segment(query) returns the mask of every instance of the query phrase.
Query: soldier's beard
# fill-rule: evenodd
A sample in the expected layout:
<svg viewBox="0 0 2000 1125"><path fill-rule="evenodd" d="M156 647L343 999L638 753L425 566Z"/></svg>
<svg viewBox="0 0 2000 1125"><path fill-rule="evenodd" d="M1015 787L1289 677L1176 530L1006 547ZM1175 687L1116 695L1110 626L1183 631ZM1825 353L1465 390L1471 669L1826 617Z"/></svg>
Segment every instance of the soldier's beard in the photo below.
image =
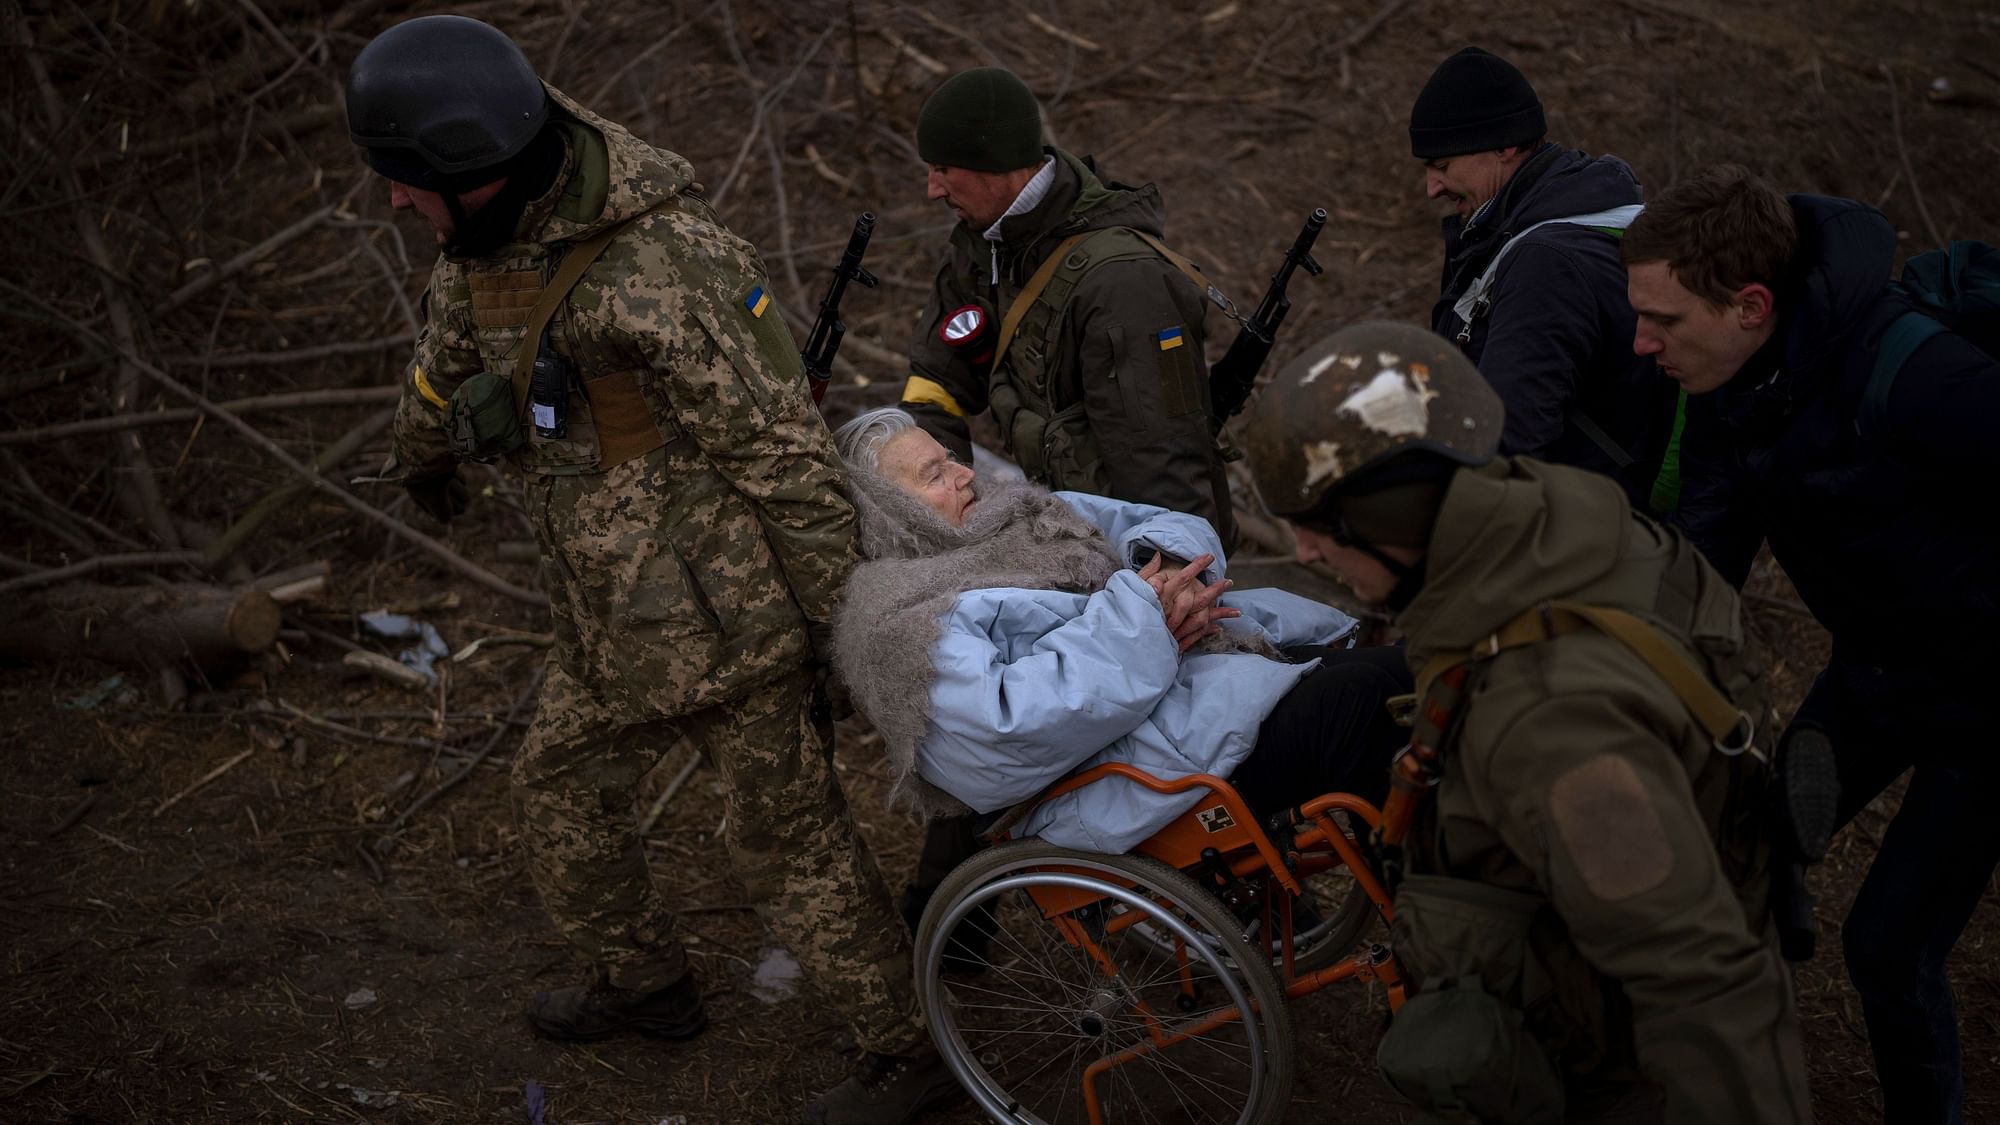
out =
<svg viewBox="0 0 2000 1125"><path fill-rule="evenodd" d="M545 195L553 186L563 166L566 150L560 135L547 129L507 166L507 181L489 201L475 212L466 213L455 194L443 195L454 221L454 229L442 244L447 257L486 257L516 239L521 218L529 204Z"/></svg>

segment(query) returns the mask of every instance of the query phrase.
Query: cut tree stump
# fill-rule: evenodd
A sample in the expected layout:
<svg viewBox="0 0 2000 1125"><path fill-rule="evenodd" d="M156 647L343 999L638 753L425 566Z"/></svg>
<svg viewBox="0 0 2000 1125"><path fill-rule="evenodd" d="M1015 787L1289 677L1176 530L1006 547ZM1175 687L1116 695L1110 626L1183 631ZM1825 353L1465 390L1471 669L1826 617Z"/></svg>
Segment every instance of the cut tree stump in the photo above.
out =
<svg viewBox="0 0 2000 1125"><path fill-rule="evenodd" d="M266 591L189 585L154 587L115 587L77 584L23 593L15 600L15 612L0 622L0 660L25 661L86 657L124 666L156 671L189 662L203 669L216 668L245 655L266 651L277 638L281 623L281 608Z"/></svg>

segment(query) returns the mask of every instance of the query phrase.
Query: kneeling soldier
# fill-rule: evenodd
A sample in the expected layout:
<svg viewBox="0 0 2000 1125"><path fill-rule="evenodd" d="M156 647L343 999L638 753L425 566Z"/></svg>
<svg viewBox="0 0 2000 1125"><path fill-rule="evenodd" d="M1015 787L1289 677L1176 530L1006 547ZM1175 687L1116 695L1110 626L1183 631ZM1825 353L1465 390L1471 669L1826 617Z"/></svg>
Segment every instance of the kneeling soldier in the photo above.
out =
<svg viewBox="0 0 2000 1125"><path fill-rule="evenodd" d="M1410 326L1367 324L1341 330L1287 366L1255 401L1245 435L1260 493L1297 531L1300 560L1328 563L1365 602L1386 606L1405 635L1420 695L1415 739L1397 771L1415 815L1399 848L1390 815L1382 853L1397 884L1393 944L1420 987L1381 1043L1380 1066L1392 1085L1442 1121L1808 1122L1810 1109L1788 972L1768 938L1765 718L1733 591L1679 535L1634 512L1617 482L1585 471L1496 455L1504 415L1494 391L1447 340Z"/></svg>

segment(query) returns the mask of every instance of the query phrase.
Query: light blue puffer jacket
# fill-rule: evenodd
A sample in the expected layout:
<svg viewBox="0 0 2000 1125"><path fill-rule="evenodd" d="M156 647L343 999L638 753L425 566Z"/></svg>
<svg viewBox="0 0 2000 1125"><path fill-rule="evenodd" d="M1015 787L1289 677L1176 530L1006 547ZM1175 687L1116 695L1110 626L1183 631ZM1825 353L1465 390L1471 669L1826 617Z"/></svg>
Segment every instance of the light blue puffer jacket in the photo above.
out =
<svg viewBox="0 0 2000 1125"><path fill-rule="evenodd" d="M973 589L956 597L934 649L929 728L917 751L920 775L979 812L995 812L1027 799L1081 766L1123 761L1165 779L1204 772L1227 777L1249 754L1264 718L1317 662L1289 665L1248 653L1179 654L1153 590L1129 568L1092 595L1014 588ZM1202 791L1163 795L1113 777L1038 806L1017 830L1063 846L1102 852L1125 853L1199 801ZM1217 582L1226 572L1221 544L1205 519L1071 491L1055 495L1099 527L1128 566L1143 547L1186 559L1215 555L1203 579ZM1275 589L1226 593L1221 601L1243 615L1222 623L1228 630L1257 632L1277 646L1331 645L1351 636L1357 622L1334 608Z"/></svg>

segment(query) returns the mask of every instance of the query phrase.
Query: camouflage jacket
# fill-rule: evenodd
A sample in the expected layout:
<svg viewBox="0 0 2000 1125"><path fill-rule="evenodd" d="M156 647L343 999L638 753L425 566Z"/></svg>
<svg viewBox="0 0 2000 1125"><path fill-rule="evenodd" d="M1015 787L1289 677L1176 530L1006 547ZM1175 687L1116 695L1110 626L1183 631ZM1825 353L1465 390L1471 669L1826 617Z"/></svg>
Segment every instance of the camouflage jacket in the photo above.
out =
<svg viewBox="0 0 2000 1125"><path fill-rule="evenodd" d="M1105 183L1084 160L1052 149L1056 176L1045 198L1030 211L1003 219L997 244L960 222L955 228L911 344L911 376L901 402L942 444L970 463L969 417L994 406L1008 449L1032 478L1055 489L1082 491L1205 517L1228 545L1235 534L1228 486L1210 425L1207 365L1203 354L1205 294L1176 267L1156 254L1104 263L1085 272L1064 307L1056 345L1048 355L1024 359L1039 344L1017 339L998 372L990 371L1000 323L1027 281L1064 240L1076 234L1122 227L1160 236L1165 221L1159 190ZM980 308L988 328L979 336L954 346L940 330L967 305ZM1003 396L1024 412L1052 411L1029 426L997 414ZM1015 448L1020 433L1043 433L1068 452ZM1022 379L1008 396L995 389L1017 381L1017 362L1040 362L1039 378Z"/></svg>
<svg viewBox="0 0 2000 1125"><path fill-rule="evenodd" d="M756 251L717 220L682 156L655 149L551 89L568 156L554 187L523 213L517 242L479 259L438 258L423 301L423 325L405 381L394 432L394 457L409 478L450 470L445 405L461 382L479 371L510 374L531 307L569 245L615 224L625 224L570 292L550 323L552 345L575 366L564 439L534 437L508 458L522 472L565 667L594 690L614 690L625 677L646 680L634 702L645 715L673 715L707 705L797 666L809 653L823 654L839 590L857 556L839 462L802 379L799 353L780 316ZM591 394L608 380L637 388L629 403L651 452L603 465Z"/></svg>

